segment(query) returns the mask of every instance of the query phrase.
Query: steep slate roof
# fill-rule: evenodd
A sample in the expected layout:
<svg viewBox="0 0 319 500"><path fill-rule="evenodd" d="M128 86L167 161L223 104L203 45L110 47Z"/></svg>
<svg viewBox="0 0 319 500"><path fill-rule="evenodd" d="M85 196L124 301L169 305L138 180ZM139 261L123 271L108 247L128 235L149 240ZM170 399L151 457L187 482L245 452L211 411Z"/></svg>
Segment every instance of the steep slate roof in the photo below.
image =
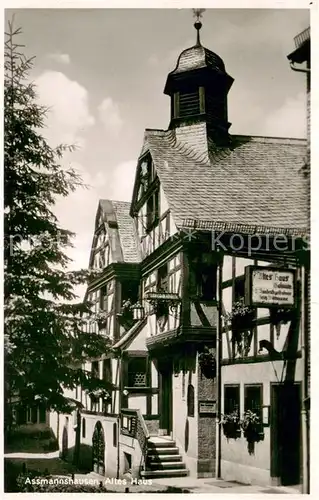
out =
<svg viewBox="0 0 319 500"><path fill-rule="evenodd" d="M130 206L129 202L100 199L99 206L102 209L106 222L110 224L108 230L110 234L114 230L114 239L115 245L111 245L112 254L112 260L118 262L120 261L130 263L135 263L140 262L141 258L136 228L135 227L134 220L129 216Z"/></svg>
<svg viewBox="0 0 319 500"><path fill-rule="evenodd" d="M205 67L209 67L220 70L225 71L224 63L220 57L216 54L208 49L200 45L196 45L184 50L180 55L178 59L176 67L171 73L172 74L183 72Z"/></svg>
<svg viewBox="0 0 319 500"><path fill-rule="evenodd" d="M174 220L178 227L191 227L196 220L199 228L217 229L247 233L274 233L283 232L288 234L305 235L307 226L307 207L306 182L300 171L303 167L306 153L306 141L301 139L270 138L266 137L232 136L232 145L228 148L218 148L207 138L205 122L167 131L146 129L143 150L149 148L161 183L173 214Z"/></svg>

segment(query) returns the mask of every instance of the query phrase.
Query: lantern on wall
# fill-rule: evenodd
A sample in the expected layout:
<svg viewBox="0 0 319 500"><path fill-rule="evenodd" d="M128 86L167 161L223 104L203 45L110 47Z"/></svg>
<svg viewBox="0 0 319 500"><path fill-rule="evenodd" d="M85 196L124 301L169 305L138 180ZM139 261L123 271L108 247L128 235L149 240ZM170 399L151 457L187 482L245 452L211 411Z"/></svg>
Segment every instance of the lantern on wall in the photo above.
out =
<svg viewBox="0 0 319 500"><path fill-rule="evenodd" d="M132 306L133 315L133 319L136 320L140 321L140 320L144 319L145 313L144 307L139 303L136 303L136 304Z"/></svg>

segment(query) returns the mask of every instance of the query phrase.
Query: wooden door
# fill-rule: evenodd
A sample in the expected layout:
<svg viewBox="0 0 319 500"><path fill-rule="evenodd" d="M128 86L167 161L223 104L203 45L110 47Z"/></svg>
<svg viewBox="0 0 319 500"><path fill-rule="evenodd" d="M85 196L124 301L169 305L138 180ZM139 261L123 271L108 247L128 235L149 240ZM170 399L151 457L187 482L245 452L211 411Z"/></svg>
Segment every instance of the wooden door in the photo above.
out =
<svg viewBox="0 0 319 500"><path fill-rule="evenodd" d="M97 421L94 431L92 439L92 444L93 466L93 471L101 475L105 475L105 445L104 432L101 423Z"/></svg>
<svg viewBox="0 0 319 500"><path fill-rule="evenodd" d="M278 477L282 485L292 485L300 483L301 457L301 422L300 413L301 409L300 384L285 383L272 386L272 417L271 421L272 429L272 443L271 447L272 455L272 476Z"/></svg>
<svg viewBox="0 0 319 500"><path fill-rule="evenodd" d="M160 372L161 385L160 392L160 428L167 432L166 433L168 436L172 430L172 375L173 371L172 368L172 364L170 361L166 361L161 365Z"/></svg>

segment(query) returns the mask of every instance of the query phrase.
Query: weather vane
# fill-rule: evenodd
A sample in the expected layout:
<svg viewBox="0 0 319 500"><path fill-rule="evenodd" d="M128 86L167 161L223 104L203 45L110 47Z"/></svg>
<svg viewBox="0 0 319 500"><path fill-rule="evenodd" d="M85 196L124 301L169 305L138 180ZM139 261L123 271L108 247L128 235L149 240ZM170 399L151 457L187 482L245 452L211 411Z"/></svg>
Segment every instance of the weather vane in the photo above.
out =
<svg viewBox="0 0 319 500"><path fill-rule="evenodd" d="M200 41L200 37L199 32L202 26L202 24L200 20L202 18L202 14L204 13L206 9L193 9L193 16L196 17L196 22L195 20L194 26L197 31L197 41L196 45L201 45Z"/></svg>

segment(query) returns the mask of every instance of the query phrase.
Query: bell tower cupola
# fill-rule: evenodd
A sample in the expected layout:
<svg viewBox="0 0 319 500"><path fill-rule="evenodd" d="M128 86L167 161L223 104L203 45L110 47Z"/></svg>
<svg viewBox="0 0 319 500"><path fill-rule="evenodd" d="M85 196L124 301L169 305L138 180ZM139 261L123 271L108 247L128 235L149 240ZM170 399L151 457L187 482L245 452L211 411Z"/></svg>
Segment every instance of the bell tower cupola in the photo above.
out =
<svg viewBox="0 0 319 500"><path fill-rule="evenodd" d="M193 11L196 18L194 25L197 33L195 45L185 50L180 54L175 69L169 73L164 90L165 94L171 97L171 119L169 127L171 129L200 122L206 122L208 136L217 143L225 143L228 139L228 130L231 125L228 121L227 102L227 96L234 79L226 73L224 61L216 54L201 45L200 32L202 25L201 20L203 9L197 9Z"/></svg>

